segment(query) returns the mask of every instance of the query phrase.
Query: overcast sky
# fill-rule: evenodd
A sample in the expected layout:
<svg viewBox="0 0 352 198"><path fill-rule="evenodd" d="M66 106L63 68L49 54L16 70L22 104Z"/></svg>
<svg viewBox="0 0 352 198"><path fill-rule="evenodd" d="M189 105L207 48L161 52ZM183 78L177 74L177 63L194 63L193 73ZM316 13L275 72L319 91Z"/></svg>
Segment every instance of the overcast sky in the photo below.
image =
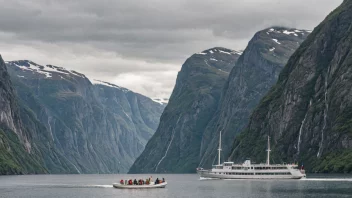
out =
<svg viewBox="0 0 352 198"><path fill-rule="evenodd" d="M256 31L275 25L279 25L311 30L323 20L327 14L340 4L343 0L191 0L62 0L0 0L0 52L6 61L22 59L28 59L40 64L51 64L75 70L85 74L89 77L114 83L151 97L169 97L174 85L177 74L185 60L194 53L213 47L219 46L237 50L243 49Z"/></svg>

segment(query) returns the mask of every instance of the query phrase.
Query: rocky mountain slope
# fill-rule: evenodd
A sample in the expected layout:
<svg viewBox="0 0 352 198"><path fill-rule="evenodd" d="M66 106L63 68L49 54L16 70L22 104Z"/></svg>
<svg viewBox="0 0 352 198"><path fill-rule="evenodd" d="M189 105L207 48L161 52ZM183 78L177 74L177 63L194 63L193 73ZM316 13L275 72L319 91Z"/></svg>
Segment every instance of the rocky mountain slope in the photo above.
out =
<svg viewBox="0 0 352 198"><path fill-rule="evenodd" d="M223 144L222 149L222 158L227 157L232 147L234 138L248 123L250 114L262 98L277 81L279 73L287 62L289 58L310 33L309 31L279 27L272 27L258 32L254 35L233 69L224 87L221 101L217 110L212 119L209 123L202 137L202 144L200 153L201 157L199 166L209 168L213 164L217 154L219 132L222 131Z"/></svg>
<svg viewBox="0 0 352 198"><path fill-rule="evenodd" d="M0 127L0 175L9 174L43 173L49 173L45 165L56 167L56 163L59 161L63 164L67 171L71 168L67 165L67 161L58 153L56 149L50 147L52 142L41 132L45 131L43 126L34 118L31 112L26 108L21 107L18 101L14 90L5 63L0 56L0 73L1 71L0 80L0 116L1 120ZM42 153L53 153L51 159L44 163L45 159Z"/></svg>
<svg viewBox="0 0 352 198"><path fill-rule="evenodd" d="M184 63L181 70L178 74L176 84L168 104L163 113L160 120L160 124L156 132L147 145L145 149L128 172L133 173L163 172L194 172L194 168L198 165L199 157L199 152L203 131L215 112L219 102L222 88L234 64L241 53L223 48L213 48L193 55Z"/></svg>
<svg viewBox="0 0 352 198"><path fill-rule="evenodd" d="M352 78L352 0L346 0L335 10L318 26L314 30L308 38L292 56L280 74L276 84L262 100L252 115L248 125L234 143L231 158L239 162L248 157L257 162L263 162L265 158L265 141L268 134L272 139L272 162L278 163L285 162L302 162L309 171L318 172L352 172L352 127L351 123L352 117L352 92L351 88Z"/></svg>
<svg viewBox="0 0 352 198"><path fill-rule="evenodd" d="M59 67L51 65L42 66L27 60L7 62L7 67L19 99L20 108L28 111L34 119L43 126L40 136L33 137L33 141L41 142L40 137L47 137L51 147L64 157L64 163L56 162L54 167L49 161L57 155L49 152L42 152L44 166L49 173L64 173L68 172L79 173L109 173L126 172L136 158L143 150L145 145L157 128L160 116L165 106L139 94L112 84L95 80L91 81L82 74ZM34 132L34 126L29 122L23 123L30 133Z"/></svg>

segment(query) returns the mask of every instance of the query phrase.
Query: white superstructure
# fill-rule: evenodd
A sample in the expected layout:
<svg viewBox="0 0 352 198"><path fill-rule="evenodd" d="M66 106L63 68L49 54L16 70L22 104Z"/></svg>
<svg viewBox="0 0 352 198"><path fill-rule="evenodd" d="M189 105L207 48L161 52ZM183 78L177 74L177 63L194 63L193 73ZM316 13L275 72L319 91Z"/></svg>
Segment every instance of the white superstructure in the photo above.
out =
<svg viewBox="0 0 352 198"><path fill-rule="evenodd" d="M299 168L297 164L270 164L270 139L268 136L267 160L265 164L252 164L250 160L246 160L243 164L234 164L234 162L225 162L221 164L221 159L220 155L221 151L221 131L220 133L219 145L218 152L218 164L213 166L211 170L207 170L200 168L197 169L197 173L203 178L233 179L300 179L306 176L305 171Z"/></svg>

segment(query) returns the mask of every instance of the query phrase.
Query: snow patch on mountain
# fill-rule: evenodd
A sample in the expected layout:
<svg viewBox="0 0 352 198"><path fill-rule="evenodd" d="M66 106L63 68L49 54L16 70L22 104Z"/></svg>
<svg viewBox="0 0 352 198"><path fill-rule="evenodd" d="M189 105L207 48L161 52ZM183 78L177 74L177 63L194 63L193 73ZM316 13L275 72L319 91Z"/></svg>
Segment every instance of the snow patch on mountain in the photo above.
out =
<svg viewBox="0 0 352 198"><path fill-rule="evenodd" d="M272 39L273 41L280 45L281 43L276 39Z"/></svg>
<svg viewBox="0 0 352 198"><path fill-rule="evenodd" d="M269 33L284 34L289 35L293 35L298 37L300 35L298 34L305 35L306 33L310 33L312 32L307 30L291 29L285 29L281 28L275 29L276 28L271 28L265 33L269 35L271 34Z"/></svg>
<svg viewBox="0 0 352 198"><path fill-rule="evenodd" d="M27 60L20 60L16 61L7 61L6 63L10 65L15 66L19 68L23 71L29 71L33 73L37 73L40 74L45 75L45 78L52 78L53 76L53 74L59 74L72 75L70 74L83 78L85 78L85 76L76 72L71 70L71 71L64 68L51 65L45 65L45 66L37 64L31 61Z"/></svg>
<svg viewBox="0 0 352 198"><path fill-rule="evenodd" d="M160 103L158 104L164 105L168 104L169 100L170 99L164 98L153 98L152 100L155 102Z"/></svg>
<svg viewBox="0 0 352 198"><path fill-rule="evenodd" d="M207 53L199 52L201 53L197 53L195 54L203 55L207 55Z"/></svg>
<svg viewBox="0 0 352 198"><path fill-rule="evenodd" d="M115 88L121 90L126 93L130 91L130 90L127 89L116 85L111 83L95 79L90 79L90 82L95 85L102 85L108 87Z"/></svg>
<svg viewBox="0 0 352 198"><path fill-rule="evenodd" d="M227 48L215 47L217 48L213 48L206 50L203 51L195 54L202 55L208 55L216 53L221 53L229 55L237 54L238 55L242 55L243 51L241 49L240 51L225 49Z"/></svg>
<svg viewBox="0 0 352 198"><path fill-rule="evenodd" d="M231 55L231 53L229 52L224 51L220 50L218 51L221 53L223 53Z"/></svg>

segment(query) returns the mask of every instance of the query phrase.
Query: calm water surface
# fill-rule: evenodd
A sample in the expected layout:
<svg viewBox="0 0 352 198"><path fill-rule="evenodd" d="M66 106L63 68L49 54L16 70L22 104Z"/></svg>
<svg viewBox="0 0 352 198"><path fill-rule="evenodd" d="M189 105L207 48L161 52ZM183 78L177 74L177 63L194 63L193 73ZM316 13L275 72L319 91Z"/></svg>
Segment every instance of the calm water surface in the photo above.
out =
<svg viewBox="0 0 352 198"><path fill-rule="evenodd" d="M246 197L257 198L264 197L283 198L287 197L291 198L298 197L352 197L352 176L312 176L308 179L304 180L281 180L277 181L267 180L200 180L196 174L191 175L153 175L154 179L162 177L166 178L168 185L165 189L147 189L143 190L129 189L114 189L111 184L120 181L120 179L139 178L146 178L151 175L41 175L19 176L0 176L0 197L13 198L23 197L56 198L83 198L94 197L98 198L127 197L132 197L171 198L187 197L194 198L210 198L214 197L218 198L239 197Z"/></svg>

